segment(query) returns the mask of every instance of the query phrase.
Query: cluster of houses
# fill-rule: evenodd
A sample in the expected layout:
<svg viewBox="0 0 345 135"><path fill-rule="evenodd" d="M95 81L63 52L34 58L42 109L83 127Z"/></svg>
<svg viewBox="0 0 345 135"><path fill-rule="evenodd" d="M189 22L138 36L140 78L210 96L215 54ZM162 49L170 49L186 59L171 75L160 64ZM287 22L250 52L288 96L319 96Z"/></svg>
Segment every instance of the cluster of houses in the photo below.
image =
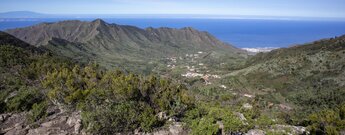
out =
<svg viewBox="0 0 345 135"><path fill-rule="evenodd" d="M193 78L197 77L202 78L205 82L207 84L211 84L210 80L213 79L215 79L222 78L218 75L209 74L209 72L211 71L207 70L207 65L201 62L198 62L198 59L202 58L202 54L204 54L204 52L200 51L199 52L192 54L186 54L184 58L182 57L170 57L166 59L170 62L167 65L168 68L173 69L177 67L176 65L178 64L178 60L188 60L186 66L183 67L187 69L188 70L184 73L180 75L187 78ZM223 89L225 87L224 85Z"/></svg>

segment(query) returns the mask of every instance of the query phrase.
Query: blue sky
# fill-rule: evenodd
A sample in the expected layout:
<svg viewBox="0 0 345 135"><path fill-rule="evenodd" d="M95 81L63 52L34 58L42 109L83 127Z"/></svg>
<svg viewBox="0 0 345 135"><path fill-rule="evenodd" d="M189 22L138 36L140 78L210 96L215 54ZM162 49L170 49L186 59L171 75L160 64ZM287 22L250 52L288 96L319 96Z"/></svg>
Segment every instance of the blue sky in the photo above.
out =
<svg viewBox="0 0 345 135"><path fill-rule="evenodd" d="M193 14L216 15L248 15L271 16L286 16L309 17L332 17L345 18L345 0L0 0L0 12L15 11L31 11L44 13L63 14Z"/></svg>

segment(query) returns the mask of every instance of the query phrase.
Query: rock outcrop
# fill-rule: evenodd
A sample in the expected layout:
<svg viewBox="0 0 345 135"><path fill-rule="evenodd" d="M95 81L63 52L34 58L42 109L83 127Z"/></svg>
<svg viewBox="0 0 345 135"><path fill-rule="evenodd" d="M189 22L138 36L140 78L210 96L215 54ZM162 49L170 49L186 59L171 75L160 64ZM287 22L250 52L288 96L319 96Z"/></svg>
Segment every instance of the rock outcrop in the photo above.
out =
<svg viewBox="0 0 345 135"><path fill-rule="evenodd" d="M12 114L3 114L0 116L1 118L0 129L1 127L0 134L11 135L35 135L56 134L63 135L80 134L84 134L86 133L81 131L82 129L80 112L72 112L68 113L66 112L53 114L47 117L42 121L37 122L30 124L26 121L26 116L27 112L22 112L24 113Z"/></svg>
<svg viewBox="0 0 345 135"><path fill-rule="evenodd" d="M0 125L0 134L11 135L24 135L28 133L29 128L30 127L26 126L26 118L27 112L23 112L21 113L14 114L10 113L6 114L1 114L0 116L1 120Z"/></svg>
<svg viewBox="0 0 345 135"><path fill-rule="evenodd" d="M298 135L303 134L309 134L306 128L306 127L299 126L285 125L272 125L270 131L274 132L283 133L294 134Z"/></svg>
<svg viewBox="0 0 345 135"><path fill-rule="evenodd" d="M265 135L265 132L262 130L256 129L252 129L248 131L245 135Z"/></svg>

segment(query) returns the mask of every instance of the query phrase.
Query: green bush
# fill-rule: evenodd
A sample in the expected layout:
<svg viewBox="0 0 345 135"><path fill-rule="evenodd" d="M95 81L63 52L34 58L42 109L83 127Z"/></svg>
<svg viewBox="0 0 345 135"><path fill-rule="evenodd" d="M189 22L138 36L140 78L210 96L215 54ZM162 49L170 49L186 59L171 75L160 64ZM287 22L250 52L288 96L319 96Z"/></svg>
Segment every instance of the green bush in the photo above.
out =
<svg viewBox="0 0 345 135"><path fill-rule="evenodd" d="M309 123L308 128L310 130L311 134L330 134L332 135L339 134L339 131L345 129L345 120L342 116L343 111L342 109L344 108L345 104L342 105L338 107L340 108L331 109L327 109L319 112L314 113L309 115L308 120Z"/></svg>
<svg viewBox="0 0 345 135"><path fill-rule="evenodd" d="M274 124L274 122L271 118L266 115L262 115L264 114L260 115L256 121L256 125L261 126L259 127L264 127L264 128Z"/></svg>
<svg viewBox="0 0 345 135"><path fill-rule="evenodd" d="M336 127L330 126L326 126L325 129L325 133L328 135L339 135L339 133Z"/></svg>
<svg viewBox="0 0 345 135"><path fill-rule="evenodd" d="M4 113L6 110L6 103L2 101L0 101L0 113Z"/></svg>
<svg viewBox="0 0 345 135"><path fill-rule="evenodd" d="M48 106L47 103L48 102L43 102L39 103L38 104L36 103L33 105L31 110L28 115L28 119L30 123L36 122L37 121L41 119L46 117L47 113L46 111Z"/></svg>
<svg viewBox="0 0 345 135"><path fill-rule="evenodd" d="M246 130L245 126L242 121L237 117L239 116L234 115L234 112L230 111L230 110L218 107L213 107L209 109L208 115L213 117L214 118L223 122L225 131L228 132L233 132L237 131Z"/></svg>
<svg viewBox="0 0 345 135"><path fill-rule="evenodd" d="M49 99L50 103L73 111L77 110L81 110L82 120L86 129L95 134L112 134L118 132L123 132L132 131L139 128L146 132L153 131L154 128L164 126L165 120L160 121L157 117L157 113L164 112L169 116L181 117L186 111L194 106L194 99L189 93L187 87L168 79L163 79L152 75L146 77L129 73L124 73L117 70L113 71L106 71L98 67L97 64L91 64L84 66L75 65L71 62L48 53L43 54L26 51L21 48L10 46L0 46L0 67L1 73L0 80L5 83L5 87L1 86L0 103L0 112L11 111L17 112L30 111L27 117L30 122L36 122L45 117L46 113L47 104L45 100ZM7 97L15 95L9 98Z"/></svg>
<svg viewBox="0 0 345 135"><path fill-rule="evenodd" d="M44 97L37 89L29 87L22 87L14 97L10 98L6 104L8 111L15 111L19 112L23 111L30 110L35 103L38 103L44 100Z"/></svg>
<svg viewBox="0 0 345 135"><path fill-rule="evenodd" d="M148 106L142 109L145 109L141 111L140 118L140 126L142 130L146 132L151 132L155 126L156 127L157 127L161 125L161 123L158 119L154 112L154 110L150 107Z"/></svg>
<svg viewBox="0 0 345 135"><path fill-rule="evenodd" d="M203 105L199 105L198 108L195 108L186 112L185 116L183 120L184 121L189 125L192 131L192 134L200 134L204 133L211 134L217 134L218 130L219 130L219 126L216 121L220 121L223 123L224 127L224 132L228 133L240 131L245 132L249 130L249 125L245 125L237 116L233 114L235 113L228 108L225 108L218 106Z"/></svg>
<svg viewBox="0 0 345 135"><path fill-rule="evenodd" d="M216 120L212 117L207 117L207 116L205 117L196 119L193 121L192 122L190 126L192 130L191 134L195 135L199 135L203 134L208 135L216 135L219 131L219 126L216 122Z"/></svg>
<svg viewBox="0 0 345 135"><path fill-rule="evenodd" d="M0 45L0 66L4 67L8 67L11 68L15 66L15 65L26 64L29 62L28 59L29 61L28 57L29 57L28 53L25 52L24 49L13 46L7 45Z"/></svg>
<svg viewBox="0 0 345 135"><path fill-rule="evenodd" d="M84 110L82 113L83 124L86 129L93 133L104 134L113 134L121 132L132 131L138 127L139 127L139 121L140 117L139 112L136 107L134 103L119 103L121 104L117 104L108 106L103 106L94 110Z"/></svg>

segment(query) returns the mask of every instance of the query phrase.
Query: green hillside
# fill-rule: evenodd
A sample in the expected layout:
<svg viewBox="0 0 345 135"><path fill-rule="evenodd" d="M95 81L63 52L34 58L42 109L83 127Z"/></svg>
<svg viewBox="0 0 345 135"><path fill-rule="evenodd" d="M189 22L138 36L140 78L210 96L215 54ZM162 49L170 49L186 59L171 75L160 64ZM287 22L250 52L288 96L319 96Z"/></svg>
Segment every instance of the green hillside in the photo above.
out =
<svg viewBox="0 0 345 135"><path fill-rule="evenodd" d="M156 114L164 111L169 118L173 116L180 117L188 110L194 107L193 97L189 95L186 87L169 79L160 78L156 76L145 76L122 72L119 70L105 70L98 68L97 64L80 65L68 59L59 57L46 51L39 52L31 51L39 48L32 47L26 50L28 44L7 34L2 33L0 36L1 45L0 46L0 70L1 74L0 79L1 80L0 95L1 114L24 113L19 123L12 121L6 117L1 116L0 133L3 134L12 129L7 127L13 124L21 124L21 126L30 126L30 128L20 129L12 128L20 133L28 133L31 129L35 129L38 125L47 121L51 116L60 117L61 113L69 115L74 111L81 111L81 115L84 129L89 133L102 134L112 134L120 132L128 132L139 128L147 132L163 126L167 121L166 119L158 119ZM55 107L64 108L56 112L48 112ZM4 123L7 119L11 122L8 125ZM18 45L10 45L15 42Z"/></svg>
<svg viewBox="0 0 345 135"><path fill-rule="evenodd" d="M324 110L340 108L345 101L345 41L345 36L317 41L308 44L274 50L268 53L260 53L248 59L243 69L233 71L225 75L219 83L223 84L229 87L234 91L242 93L248 93L255 95L255 99L261 102L262 111L265 107L269 113L275 113L280 111L286 113L284 117L285 121L291 124L299 124L303 125L308 124L309 114L320 112L325 113ZM337 126L338 130L344 128L342 122L334 119L327 122L323 121L324 118L314 118L324 122L325 125L332 123L330 126ZM325 128L321 126L317 125L318 128ZM275 107L279 108L277 112ZM318 114L322 117L324 114ZM338 124L333 124L338 121Z"/></svg>
<svg viewBox="0 0 345 135"><path fill-rule="evenodd" d="M218 40L207 32L199 31L189 27L180 29L166 28L152 28L142 29L132 26L112 24L108 24L102 20L98 19L91 22L73 21L65 21L54 23L44 23L30 27L7 30L6 32L17 37L22 40L27 42L33 45L45 48L59 55L65 56L82 62L95 61L103 67L110 69L116 67L134 71L150 73L153 68L159 66L161 60L172 57L184 56L187 54L194 54L201 51L208 53L212 53L216 56L221 56L225 55L240 58L246 57L246 52Z"/></svg>
<svg viewBox="0 0 345 135"><path fill-rule="evenodd" d="M168 28L153 28L141 29L131 26L108 24L99 19L92 22L66 21L55 23L46 23L30 27L12 30L0 33L0 111L1 117L0 134L42 134L46 133L99 134L167 133L196 134L242 134L246 133L259 134L339 134L345 131L345 36L317 41L307 44L273 50L267 53L261 53L251 56L240 50L219 41L206 32L200 32L191 28L174 29Z"/></svg>

